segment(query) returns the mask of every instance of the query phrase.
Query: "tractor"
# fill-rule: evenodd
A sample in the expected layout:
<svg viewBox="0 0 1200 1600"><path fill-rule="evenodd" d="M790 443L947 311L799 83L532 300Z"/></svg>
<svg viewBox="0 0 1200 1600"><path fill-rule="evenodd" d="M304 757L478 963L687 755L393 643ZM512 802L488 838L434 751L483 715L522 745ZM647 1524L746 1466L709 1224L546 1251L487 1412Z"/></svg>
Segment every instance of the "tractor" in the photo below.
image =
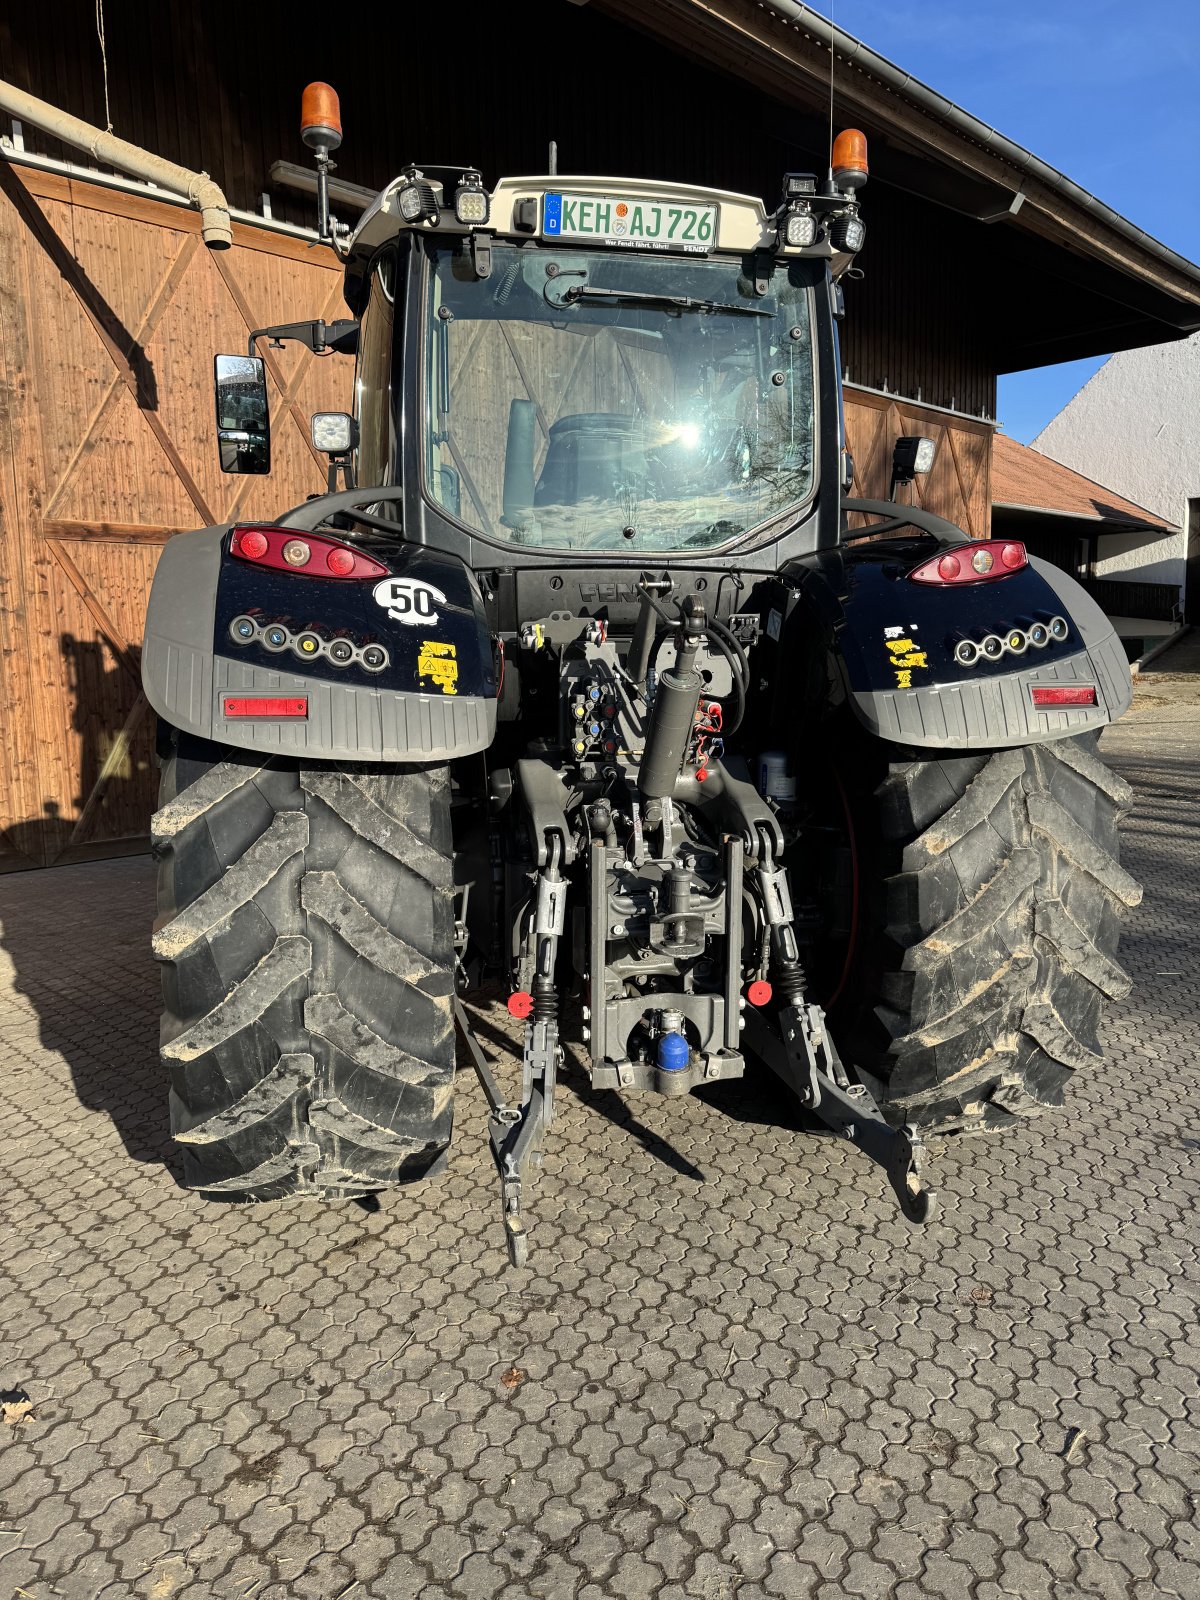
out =
<svg viewBox="0 0 1200 1600"><path fill-rule="evenodd" d="M741 1077L751 1061L775 1072L804 1108L880 1165L910 1221L931 1215L925 1139L1002 1130L1060 1103L1071 1075L1098 1062L1101 1006L1130 987L1115 958L1121 916L1141 892L1118 862L1117 825L1130 793L1097 756L1098 732L1130 705L1130 669L1111 624L1080 585L1012 540L976 540L914 503L934 442L899 438L889 499L857 499L843 422L839 336L846 280L865 241L866 138L855 129L837 135L826 175L786 173L778 202L674 182L550 173L485 184L479 169L407 166L350 229L330 215L327 178L342 130L332 89L306 90L301 132L316 156L319 234L343 258L348 318L257 330L246 353L215 357L217 443L226 472L267 473L271 451L262 339L355 356L353 413L318 413L311 438L328 463L327 490L267 521L207 528L171 539L157 566L145 630L144 689L159 718L158 913L153 939L166 997L161 1046L186 1184L217 1201L367 1197L439 1172L451 1139L457 1060L483 1083L509 1259L527 1259L530 1187L569 1044L596 1090L682 1095ZM488 985L505 1000L521 1055L521 1096L507 1101L462 1001Z"/></svg>

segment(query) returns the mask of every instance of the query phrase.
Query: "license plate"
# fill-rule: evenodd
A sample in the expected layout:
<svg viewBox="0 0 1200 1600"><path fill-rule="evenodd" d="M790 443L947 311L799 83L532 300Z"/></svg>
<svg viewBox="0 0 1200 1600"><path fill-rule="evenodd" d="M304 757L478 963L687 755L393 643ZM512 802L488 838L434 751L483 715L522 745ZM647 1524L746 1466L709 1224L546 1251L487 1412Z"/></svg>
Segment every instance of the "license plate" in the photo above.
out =
<svg viewBox="0 0 1200 1600"><path fill-rule="evenodd" d="M584 240L626 247L706 254L716 242L717 206L684 204L672 201L618 196L583 196L566 193L546 193L543 198L542 234L547 239Z"/></svg>

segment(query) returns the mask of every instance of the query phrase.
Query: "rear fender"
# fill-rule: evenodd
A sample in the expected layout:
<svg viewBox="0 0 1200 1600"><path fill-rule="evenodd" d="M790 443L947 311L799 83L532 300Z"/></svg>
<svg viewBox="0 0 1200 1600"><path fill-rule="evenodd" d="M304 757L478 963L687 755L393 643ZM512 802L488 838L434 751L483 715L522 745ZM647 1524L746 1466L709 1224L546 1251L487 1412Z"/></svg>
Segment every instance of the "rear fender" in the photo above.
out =
<svg viewBox="0 0 1200 1600"><path fill-rule="evenodd" d="M820 654L826 693L847 700L859 721L875 736L907 746L938 749L991 749L1054 740L1104 726L1122 715L1133 699L1127 655L1108 619L1080 584L1059 569L1034 557L1026 568L998 579L954 587L913 583L906 574L937 548L927 542L878 540L799 561L786 573L791 587L767 625L779 633L789 679L797 682L792 663ZM1067 620L1067 637L1041 648L1031 646L967 668L955 659L959 639L993 632L1004 638L1014 630L1057 615ZM1095 685L1095 706L1035 707L1030 692L1034 686Z"/></svg>
<svg viewBox="0 0 1200 1600"><path fill-rule="evenodd" d="M396 579L409 580L397 590L384 579L324 579L256 567L229 555L229 525L175 536L162 551L149 601L142 666L144 690L156 712L180 729L232 746L334 760L441 761L484 750L494 737L496 714L495 656L478 586L470 569L452 556L423 547L394 545L385 554L368 547ZM296 719L248 719L227 714L230 699L278 695L306 701L306 716ZM339 666L326 649L333 639L349 639L355 652L352 662ZM388 658L381 671L367 671L362 654L371 644L382 646ZM237 641L231 624L247 614L256 621L255 635L247 644ZM322 642L314 659L301 657L294 641L309 630ZM286 630L289 642L277 649L268 648L265 631L274 624ZM424 616L415 616L410 599L419 589Z"/></svg>

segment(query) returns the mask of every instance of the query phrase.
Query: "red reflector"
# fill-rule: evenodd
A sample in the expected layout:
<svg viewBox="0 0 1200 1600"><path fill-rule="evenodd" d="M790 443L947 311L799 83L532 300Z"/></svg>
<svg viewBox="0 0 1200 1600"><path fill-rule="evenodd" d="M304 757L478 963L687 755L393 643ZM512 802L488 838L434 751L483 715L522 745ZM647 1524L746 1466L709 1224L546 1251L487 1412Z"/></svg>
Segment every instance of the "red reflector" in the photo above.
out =
<svg viewBox="0 0 1200 1600"><path fill-rule="evenodd" d="M763 980L756 980L749 985L746 991L746 995L750 1004L756 1007L761 1007L767 1004L772 999L773 988L769 981Z"/></svg>
<svg viewBox="0 0 1200 1600"><path fill-rule="evenodd" d="M308 697L242 697L226 696L223 700L223 714L228 718L308 718Z"/></svg>
<svg viewBox="0 0 1200 1600"><path fill-rule="evenodd" d="M533 997L528 991L516 991L508 998L507 1007L510 1014L516 1019L527 1019L533 1010Z"/></svg>
<svg viewBox="0 0 1200 1600"><path fill-rule="evenodd" d="M1097 705L1096 689L1094 685L1064 685L1060 686L1031 687L1032 703L1037 707L1060 706Z"/></svg>

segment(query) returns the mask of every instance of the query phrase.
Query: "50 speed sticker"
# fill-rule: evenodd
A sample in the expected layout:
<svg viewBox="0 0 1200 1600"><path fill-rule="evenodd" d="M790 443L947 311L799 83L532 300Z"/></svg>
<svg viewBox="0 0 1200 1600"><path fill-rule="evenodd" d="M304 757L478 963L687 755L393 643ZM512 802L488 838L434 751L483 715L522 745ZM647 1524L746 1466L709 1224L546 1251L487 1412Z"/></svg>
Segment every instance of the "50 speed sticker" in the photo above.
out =
<svg viewBox="0 0 1200 1600"><path fill-rule="evenodd" d="M390 577L380 581L373 590L373 596L377 604L386 609L390 617L402 624L413 626L428 626L438 621L438 605L447 603L444 593L430 583L418 579L398 577Z"/></svg>

